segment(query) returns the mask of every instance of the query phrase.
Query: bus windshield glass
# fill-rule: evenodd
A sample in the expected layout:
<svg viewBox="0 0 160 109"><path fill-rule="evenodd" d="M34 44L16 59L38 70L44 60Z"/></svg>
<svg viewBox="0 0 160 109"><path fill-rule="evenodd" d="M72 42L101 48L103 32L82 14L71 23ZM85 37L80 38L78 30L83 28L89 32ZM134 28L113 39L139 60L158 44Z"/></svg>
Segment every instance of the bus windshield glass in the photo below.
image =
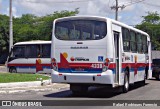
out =
<svg viewBox="0 0 160 109"><path fill-rule="evenodd" d="M15 46L14 48L13 46L12 52L10 57L19 58L24 58L25 56L25 46Z"/></svg>
<svg viewBox="0 0 160 109"><path fill-rule="evenodd" d="M107 26L106 22L102 21L92 20L68 20L66 21L60 21L56 22L55 27L55 35L57 39L64 40L97 40L101 39L105 37L107 33Z"/></svg>

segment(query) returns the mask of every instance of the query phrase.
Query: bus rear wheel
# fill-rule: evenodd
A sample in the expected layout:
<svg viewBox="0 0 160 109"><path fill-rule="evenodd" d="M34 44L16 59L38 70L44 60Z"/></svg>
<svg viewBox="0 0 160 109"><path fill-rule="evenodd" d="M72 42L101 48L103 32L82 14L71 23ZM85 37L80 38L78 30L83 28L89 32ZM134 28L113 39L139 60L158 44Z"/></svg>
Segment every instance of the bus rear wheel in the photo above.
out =
<svg viewBox="0 0 160 109"><path fill-rule="evenodd" d="M159 72L156 77L156 79L160 81L160 72Z"/></svg>
<svg viewBox="0 0 160 109"><path fill-rule="evenodd" d="M129 90L129 80L128 71L125 71L124 82L123 89L123 93L127 93Z"/></svg>
<svg viewBox="0 0 160 109"><path fill-rule="evenodd" d="M142 86L145 86L146 82L146 74L145 72L144 79L142 82Z"/></svg>
<svg viewBox="0 0 160 109"><path fill-rule="evenodd" d="M84 85L76 85L70 84L70 89L72 92L72 94L77 96L78 95L85 95L88 91L88 86Z"/></svg>
<svg viewBox="0 0 160 109"><path fill-rule="evenodd" d="M17 71L15 67L11 67L9 70L10 73L17 73Z"/></svg>

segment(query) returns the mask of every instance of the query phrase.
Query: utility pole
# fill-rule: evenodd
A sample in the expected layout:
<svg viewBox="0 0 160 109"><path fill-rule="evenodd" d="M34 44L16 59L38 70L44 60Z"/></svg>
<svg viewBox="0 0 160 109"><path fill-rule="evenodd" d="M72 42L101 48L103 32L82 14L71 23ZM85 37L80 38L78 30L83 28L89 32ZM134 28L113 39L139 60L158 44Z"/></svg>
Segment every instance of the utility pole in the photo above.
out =
<svg viewBox="0 0 160 109"><path fill-rule="evenodd" d="M13 28L12 15L12 0L10 0L10 5L9 14L10 18L9 23L9 51L11 51L11 47L13 46Z"/></svg>
<svg viewBox="0 0 160 109"><path fill-rule="evenodd" d="M116 9L115 7L116 13L115 12L116 16L115 14L115 20L118 20L118 0L116 0Z"/></svg>
<svg viewBox="0 0 160 109"><path fill-rule="evenodd" d="M115 20L118 20L118 9L121 8L121 10L125 8L125 6L124 5L120 6L118 4L118 0L114 0L116 1L116 5L111 7L111 9L115 10Z"/></svg>

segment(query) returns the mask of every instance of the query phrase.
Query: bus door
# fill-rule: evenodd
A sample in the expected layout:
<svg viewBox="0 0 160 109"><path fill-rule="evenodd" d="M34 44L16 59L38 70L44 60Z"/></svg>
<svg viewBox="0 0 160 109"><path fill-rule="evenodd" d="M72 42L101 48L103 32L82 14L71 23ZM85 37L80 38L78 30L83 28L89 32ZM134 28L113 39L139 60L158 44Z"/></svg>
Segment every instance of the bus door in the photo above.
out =
<svg viewBox="0 0 160 109"><path fill-rule="evenodd" d="M115 68L116 66L115 71L115 80L114 78L115 82L114 80L115 83L119 83L119 74L120 70L119 72L120 68L120 61L119 63L120 57L120 45L119 47L120 43L119 44L120 40L119 42L120 37L119 39L119 33L114 31L113 34L114 34L114 38L115 50L115 65L116 63Z"/></svg>

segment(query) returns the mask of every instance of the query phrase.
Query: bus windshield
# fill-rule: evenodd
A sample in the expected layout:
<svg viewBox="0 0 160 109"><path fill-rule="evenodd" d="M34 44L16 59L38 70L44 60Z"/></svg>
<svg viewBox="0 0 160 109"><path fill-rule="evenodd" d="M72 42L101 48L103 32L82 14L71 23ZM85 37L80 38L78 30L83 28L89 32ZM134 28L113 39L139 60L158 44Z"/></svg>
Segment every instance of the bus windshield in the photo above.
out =
<svg viewBox="0 0 160 109"><path fill-rule="evenodd" d="M24 58L25 56L25 46L14 46L12 50L11 56L9 57L20 58Z"/></svg>
<svg viewBox="0 0 160 109"><path fill-rule="evenodd" d="M68 20L66 21L60 21L56 22L55 27L55 35L57 39L64 40L97 40L101 39L105 37L107 33L107 26L106 22L102 21L92 20Z"/></svg>

